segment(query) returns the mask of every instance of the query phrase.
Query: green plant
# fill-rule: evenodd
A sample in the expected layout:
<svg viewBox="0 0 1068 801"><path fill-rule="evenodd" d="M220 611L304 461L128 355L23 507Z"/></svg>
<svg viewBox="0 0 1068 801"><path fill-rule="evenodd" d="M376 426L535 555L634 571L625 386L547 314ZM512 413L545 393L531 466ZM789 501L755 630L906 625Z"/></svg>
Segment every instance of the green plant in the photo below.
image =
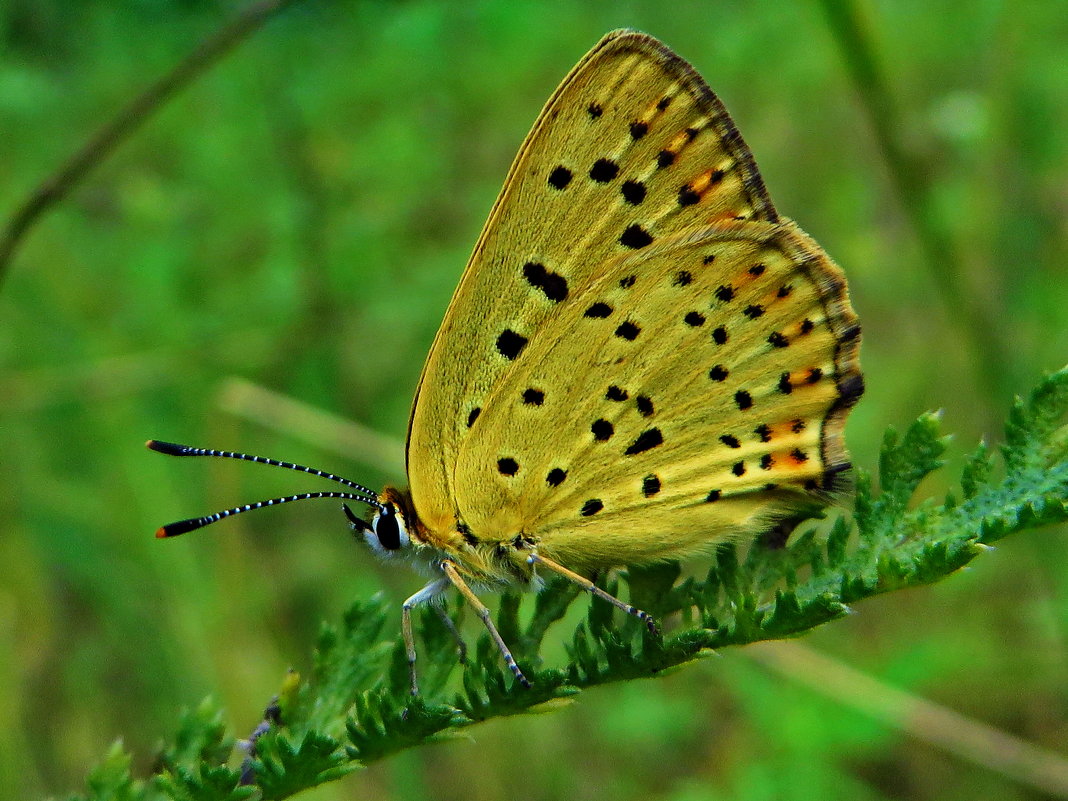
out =
<svg viewBox="0 0 1068 801"><path fill-rule="evenodd" d="M869 473L859 472L854 522L838 517L822 537L814 527L798 528L788 543L761 541L744 550L733 546L720 549L705 579L679 581L679 566L672 564L624 573L633 601L661 618L679 622L662 637L653 635L635 619L618 615L607 604L591 603L585 619L568 635L567 662L561 666L547 666L538 654L551 625L560 620L579 593L572 584L557 582L531 600L533 610L524 621L518 596L504 597L497 623L535 684L531 690L517 686L484 635L462 673L462 690L451 689L450 675L456 668L454 640L432 611L421 616L423 696L409 696L405 652L390 626L381 598L354 604L339 626L323 625L310 679L302 683L291 679L271 715L279 724L266 726L242 768L228 765L235 743L210 701L183 716L173 745L160 754L156 774L149 780L133 780L128 757L117 744L89 777L87 799L280 799L338 777L395 752L449 736L482 720L550 708L587 688L616 681L655 676L725 647L794 636L846 614L851 603L882 593L935 582L953 573L1007 534L1068 520L1068 367L1045 378L1026 401L1017 401L1007 422L1000 462L984 443L972 454L960 479L960 496L951 495L942 503L913 500L920 481L941 466L946 444L936 414L924 414L902 435L888 431L881 451L878 492Z"/></svg>

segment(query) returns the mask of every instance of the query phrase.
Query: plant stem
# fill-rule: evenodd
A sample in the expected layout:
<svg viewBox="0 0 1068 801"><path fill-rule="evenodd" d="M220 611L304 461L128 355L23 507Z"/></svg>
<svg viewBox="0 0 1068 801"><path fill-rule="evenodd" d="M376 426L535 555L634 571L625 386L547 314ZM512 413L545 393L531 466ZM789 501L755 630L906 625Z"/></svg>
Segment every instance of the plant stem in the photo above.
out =
<svg viewBox="0 0 1068 801"><path fill-rule="evenodd" d="M888 169L900 202L922 248L930 274L948 318L970 341L975 369L989 395L1000 397L1010 387L1013 364L999 317L988 297L975 289L966 279L962 259L947 222L937 208L931 177L936 170L902 144L902 121L884 75L877 62L871 32L863 22L856 0L818 0L825 14L832 36L842 52L843 60L872 126L874 136Z"/></svg>
<svg viewBox="0 0 1068 801"><path fill-rule="evenodd" d="M8 267L22 240L35 222L47 211L61 202L86 175L138 129L159 109L192 81L265 23L269 17L292 4L296 0L260 0L245 7L220 29L203 41L168 73L149 86L112 117L53 173L34 189L8 221L0 238L0 285L8 271Z"/></svg>

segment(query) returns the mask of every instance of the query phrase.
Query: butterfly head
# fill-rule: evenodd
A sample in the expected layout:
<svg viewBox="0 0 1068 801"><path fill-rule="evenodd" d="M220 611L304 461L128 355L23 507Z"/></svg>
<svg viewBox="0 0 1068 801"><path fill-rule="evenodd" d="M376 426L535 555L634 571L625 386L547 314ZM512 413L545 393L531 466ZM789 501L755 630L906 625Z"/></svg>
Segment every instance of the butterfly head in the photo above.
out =
<svg viewBox="0 0 1068 801"><path fill-rule="evenodd" d="M388 486L379 497L377 503L373 503L374 512L370 522L365 521L354 514L347 504L343 504L343 510L354 532L362 535L373 551L378 555L386 559L409 555L414 548L421 544L421 539L416 532L415 516L407 497L401 492Z"/></svg>

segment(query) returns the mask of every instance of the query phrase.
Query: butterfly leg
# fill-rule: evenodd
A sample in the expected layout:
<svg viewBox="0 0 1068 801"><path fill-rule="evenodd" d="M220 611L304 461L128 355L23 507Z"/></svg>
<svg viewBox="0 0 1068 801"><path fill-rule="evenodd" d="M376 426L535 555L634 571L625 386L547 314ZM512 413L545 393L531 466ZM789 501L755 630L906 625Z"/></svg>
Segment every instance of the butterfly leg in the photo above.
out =
<svg viewBox="0 0 1068 801"><path fill-rule="evenodd" d="M413 607L431 601L449 587L450 582L443 578L431 582L407 599L402 606L402 633L409 665L411 688L411 694L414 696L419 694L416 670L416 652L411 617L411 611ZM458 635L453 625L452 629L454 633Z"/></svg>
<svg viewBox="0 0 1068 801"><path fill-rule="evenodd" d="M450 632L454 638L457 646L458 656L458 660L461 665L466 664L467 645L457 627L455 623L449 615L444 606L434 603L432 606L443 624Z"/></svg>
<svg viewBox="0 0 1068 801"><path fill-rule="evenodd" d="M610 603L619 609L641 620L653 634L658 633L656 622L651 615L631 605L625 603L597 586L594 582L548 558L541 556L532 552L528 558L531 564L539 564L579 585L583 589L593 595Z"/></svg>
<svg viewBox="0 0 1068 801"><path fill-rule="evenodd" d="M463 579L453 562L447 559L442 561L441 567L447 578L459 591L476 612L494 641L515 678L523 686L528 688L532 686L518 666L507 645L492 622L490 611L479 599Z"/></svg>

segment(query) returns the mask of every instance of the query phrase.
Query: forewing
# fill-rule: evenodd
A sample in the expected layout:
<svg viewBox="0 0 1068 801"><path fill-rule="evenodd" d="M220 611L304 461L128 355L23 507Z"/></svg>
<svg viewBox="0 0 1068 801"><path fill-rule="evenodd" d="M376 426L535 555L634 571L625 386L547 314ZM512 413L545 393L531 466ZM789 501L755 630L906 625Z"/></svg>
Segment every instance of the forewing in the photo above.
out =
<svg viewBox="0 0 1068 801"><path fill-rule="evenodd" d="M693 68L654 39L639 33L622 31L609 34L574 68L548 102L520 150L459 285L426 361L413 407L407 452L410 487L417 512L431 532L456 528L458 457L466 439L491 402L497 387L525 357L530 344L562 329L553 320L602 275L605 266L685 230L731 220L776 221L776 216L750 154L721 103ZM467 500L477 504L478 488L466 487Z"/></svg>

